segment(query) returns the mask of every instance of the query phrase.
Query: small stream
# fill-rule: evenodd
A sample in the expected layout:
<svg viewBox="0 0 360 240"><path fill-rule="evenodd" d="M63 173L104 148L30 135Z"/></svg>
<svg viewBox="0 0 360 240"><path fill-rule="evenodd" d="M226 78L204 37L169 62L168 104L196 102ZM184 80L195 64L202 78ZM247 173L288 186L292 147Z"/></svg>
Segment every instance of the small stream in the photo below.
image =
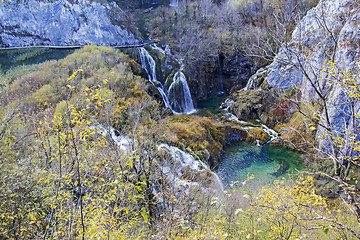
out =
<svg viewBox="0 0 360 240"><path fill-rule="evenodd" d="M276 146L269 144L261 146L254 144L240 142L230 144L224 147L217 172L225 187L229 187L232 182L238 181L242 182L246 180L249 176L254 175L255 178L247 183L247 188L255 191L268 184L271 184L274 180L289 176L289 174L294 173L298 170L300 171L304 168L301 162L301 154L280 146ZM226 98L226 96L220 96L214 93L208 95L208 99L203 101L198 101L198 110L197 115L206 116L211 116L217 118L223 115L224 111L218 107Z"/></svg>

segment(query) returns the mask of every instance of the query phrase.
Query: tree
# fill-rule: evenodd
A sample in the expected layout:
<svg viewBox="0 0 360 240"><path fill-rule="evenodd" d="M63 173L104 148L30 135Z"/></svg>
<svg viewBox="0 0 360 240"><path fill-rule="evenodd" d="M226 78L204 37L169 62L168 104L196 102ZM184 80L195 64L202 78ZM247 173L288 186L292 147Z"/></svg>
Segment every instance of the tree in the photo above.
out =
<svg viewBox="0 0 360 240"><path fill-rule="evenodd" d="M297 82L292 82L293 85L301 84L300 94L293 94L293 92L285 98L293 103L301 114L307 118L310 130L316 131L315 136L319 143L313 146L319 158L324 159L330 159L332 163L334 176L324 173L315 174L325 176L338 184L342 193L346 196L343 200L354 214L360 223L360 209L358 201L360 193L358 183L358 176L357 172L360 166L358 160L359 140L359 88L356 80L359 74L358 65L346 71L340 67L343 63L334 61L340 53L341 38L338 34L337 27L352 19L345 13L341 13L341 18L336 18L340 24L329 26L328 21L335 16L326 9L326 3L321 3L313 13L305 20L314 19L317 23L321 45L327 48L322 48L310 41L313 36L304 31L306 22L300 22L292 37L292 41L284 43L276 60L280 65L279 70L287 66L287 71L285 79L289 76L288 82L282 82L287 85L290 79L301 79ZM348 5L349 9L356 9L356 6ZM288 95L283 90L280 95ZM329 66L323 66L327 62Z"/></svg>

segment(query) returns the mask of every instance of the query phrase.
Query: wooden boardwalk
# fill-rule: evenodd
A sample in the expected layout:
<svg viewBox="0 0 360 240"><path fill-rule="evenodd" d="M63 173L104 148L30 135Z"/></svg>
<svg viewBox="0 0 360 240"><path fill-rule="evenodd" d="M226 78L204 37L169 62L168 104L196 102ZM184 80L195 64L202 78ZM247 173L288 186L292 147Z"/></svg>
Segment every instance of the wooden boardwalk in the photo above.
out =
<svg viewBox="0 0 360 240"><path fill-rule="evenodd" d="M77 49L83 47L87 45L73 45L71 46L33 46L15 47L1 47L0 50L8 50L17 49L36 48L40 48L59 49ZM143 43L131 45L109 45L109 47L116 48L134 48L143 47L147 45L148 45L159 42L156 40L152 40Z"/></svg>

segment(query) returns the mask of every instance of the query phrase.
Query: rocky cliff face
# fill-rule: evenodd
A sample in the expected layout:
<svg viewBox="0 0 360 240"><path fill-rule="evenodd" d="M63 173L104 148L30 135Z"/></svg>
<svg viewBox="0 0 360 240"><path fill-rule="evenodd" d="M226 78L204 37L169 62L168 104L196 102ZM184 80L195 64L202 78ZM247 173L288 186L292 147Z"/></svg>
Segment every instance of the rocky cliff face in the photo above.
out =
<svg viewBox="0 0 360 240"><path fill-rule="evenodd" d="M358 0L323 0L316 7L310 10L307 14L297 25L288 44L283 45L273 63L269 66L264 80L267 87L271 89L282 90L287 90L295 88L299 89L301 93L300 99L300 103L308 105L321 103L320 98L316 92L314 86L325 97L328 107L328 115L331 127L336 135L340 135L345 136L342 130L351 128L349 127L354 124L350 122L354 112L359 114L360 106L358 102L352 103L352 107L349 106L351 100L346 99L345 89L339 85L329 84L339 76L334 76L324 69L329 68L329 61L334 62L337 69L341 69L345 72L355 72L359 71L360 54L360 5ZM318 137L323 134L324 129L319 128L317 134ZM325 120L325 112L322 112L322 119Z"/></svg>
<svg viewBox="0 0 360 240"><path fill-rule="evenodd" d="M346 71L352 70L356 62L359 62L360 34L359 26L360 22L360 15L357 0L328 0L320 2L317 7L311 9L294 30L291 41L287 44L284 44L273 62L270 66L265 80L268 84L269 88L288 89L301 85L302 99L305 102L316 100L316 96L311 85L310 80L313 82L320 80L321 89L327 88L325 82L320 79L327 79L326 72L322 72L330 60L334 62Z"/></svg>
<svg viewBox="0 0 360 240"><path fill-rule="evenodd" d="M206 60L202 59L186 65L185 70L191 80L189 84L192 92L197 100L206 100L209 93L218 93L223 92L227 94L232 91L233 88L238 86L243 87L246 85L246 81L251 75L251 70L252 66L251 61L240 54L233 53L233 55L221 56L209 56Z"/></svg>
<svg viewBox="0 0 360 240"><path fill-rule="evenodd" d="M138 43L131 31L120 25L125 18L125 15L115 2L100 3L95 1L80 0L76 1L59 0L55 1L23 0L14 0L10 2L6 1L0 5L0 46L5 47L31 46L42 45L82 45L86 44L107 45L121 45Z"/></svg>

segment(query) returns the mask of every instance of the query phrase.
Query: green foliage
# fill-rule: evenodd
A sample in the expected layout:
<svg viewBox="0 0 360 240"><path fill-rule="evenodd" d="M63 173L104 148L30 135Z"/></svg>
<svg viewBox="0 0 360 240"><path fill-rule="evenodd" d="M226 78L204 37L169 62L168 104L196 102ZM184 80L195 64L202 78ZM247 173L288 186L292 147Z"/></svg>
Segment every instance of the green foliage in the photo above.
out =
<svg viewBox="0 0 360 240"><path fill-rule="evenodd" d="M357 80L359 73L357 66L352 68L352 72L346 72L335 63L330 61L327 66L321 72L321 80L327 85L321 87L316 84L312 84L313 79L308 79L317 97L318 101L307 105L297 105L299 112L294 114L289 123L290 128L294 133L289 132L289 139L299 147L299 142L304 142L303 148L313 149L319 154L318 159L309 164L309 169L318 171L312 175L325 178L334 183L332 187L338 190L329 190L329 195L333 197L335 191L345 195L347 197L342 198L355 217L359 221L360 217L359 198L359 184L358 180L359 176L358 172L359 166L357 150L359 150L359 117L357 107L359 100L359 87ZM360 238L346 223L342 228L350 231L355 237ZM335 97L329 98L329 94L335 94L340 92L342 94ZM340 120L347 123L343 125L339 124ZM296 134L298 138L291 137L291 134ZM325 90L331 93L324 93ZM341 225L338 221L336 224Z"/></svg>
<svg viewBox="0 0 360 240"><path fill-rule="evenodd" d="M247 134L240 128L222 124L214 119L195 116L172 116L162 119L160 104L150 98L144 90L144 81L132 72L139 67L124 55L110 48L88 46L60 61L53 61L38 65L39 70L22 75L1 89L0 120L0 239L50 239L54 238L85 239L271 239L305 237L316 239L354 236L350 230L358 228L355 217L348 217L349 209L337 201L330 201L319 195L312 178L306 178L293 182L280 181L258 193L246 189L246 185L251 178L241 183L234 183L229 190L224 192L201 188L196 184L190 185L185 189L171 182L171 177L161 171L165 159L171 166L172 160L168 154L157 150L157 143L166 142L176 145L205 160L218 155L229 133L238 133L246 138ZM183 182L194 180L210 187L208 183L213 175L208 169L196 173L189 168L183 170ZM116 126L120 133L129 137L128 147L119 147L110 136L111 126ZM356 179L349 179L349 183L355 184Z"/></svg>
<svg viewBox="0 0 360 240"><path fill-rule="evenodd" d="M0 198L2 202L0 210L1 223L0 234L1 238L104 238L108 236L115 236L126 239L136 233L127 228L137 227L136 237L141 235L141 229L147 229L150 213L147 203L152 201L149 195L147 181L150 175L138 174L136 171L139 157L131 153L127 154L115 146L114 142L106 135L101 135L96 125L102 122L107 123L115 110L114 103L117 99L125 99L133 108L142 103L138 100L150 99L141 88L141 79L133 74L125 56L110 48L100 48L89 46L61 61L42 64L40 71L26 74L1 90L6 96L2 100L0 112L3 120L1 127L1 173ZM71 72L67 77L60 72ZM13 108L17 103L18 109Z"/></svg>

